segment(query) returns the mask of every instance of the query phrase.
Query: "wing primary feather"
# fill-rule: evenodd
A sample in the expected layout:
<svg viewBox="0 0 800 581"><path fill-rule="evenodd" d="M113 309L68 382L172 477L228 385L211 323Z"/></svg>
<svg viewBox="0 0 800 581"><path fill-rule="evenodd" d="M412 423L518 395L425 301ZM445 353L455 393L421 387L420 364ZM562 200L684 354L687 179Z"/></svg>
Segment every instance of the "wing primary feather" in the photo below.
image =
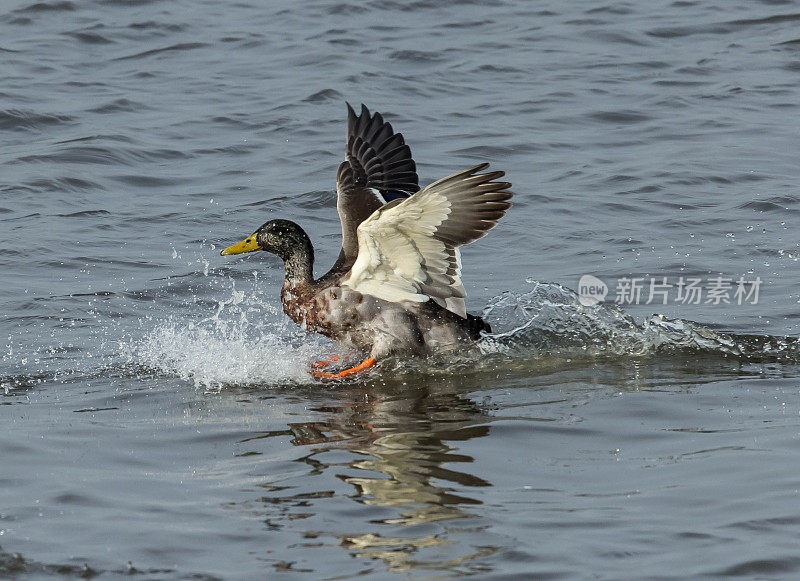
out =
<svg viewBox="0 0 800 581"><path fill-rule="evenodd" d="M330 272L344 272L354 264L358 253L356 228L386 201L406 198L419 190L419 180L411 151L401 134L395 132L391 124L386 121L380 113L373 113L362 103L359 113L347 102L347 130L345 160L339 167L337 174L337 207L342 227L342 253Z"/></svg>

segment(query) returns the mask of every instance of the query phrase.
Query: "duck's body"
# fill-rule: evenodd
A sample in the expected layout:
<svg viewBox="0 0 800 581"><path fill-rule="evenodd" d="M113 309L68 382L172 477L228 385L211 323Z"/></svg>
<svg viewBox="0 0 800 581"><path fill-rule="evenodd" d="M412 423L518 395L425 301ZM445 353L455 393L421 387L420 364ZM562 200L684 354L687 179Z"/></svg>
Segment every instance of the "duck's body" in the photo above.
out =
<svg viewBox="0 0 800 581"><path fill-rule="evenodd" d="M322 289L309 285L286 281L283 286L281 294L284 312L294 321L305 328L341 342L347 347L369 352L370 356L379 359L389 354L423 356L464 347L479 339L479 334L472 332L463 319L441 307L433 307L428 303L393 303L343 287L329 285Z"/></svg>
<svg viewBox="0 0 800 581"><path fill-rule="evenodd" d="M465 319L430 301L421 303L410 302L398 303L381 299L338 284L342 278L327 278L316 281L286 279L280 292L284 312L296 323L302 327L340 342L347 348L369 353L372 358L379 359L389 354L423 356L472 347L482 331L489 331L489 327L482 319L468 314Z"/></svg>
<svg viewBox="0 0 800 581"><path fill-rule="evenodd" d="M300 226L287 220L271 220L243 242L224 250L225 255L266 249L284 259L286 274L280 295L285 313L299 325L370 355L361 366L336 374L318 374L338 378L370 366L386 355L424 356L472 347L488 325L480 318L466 313L458 247L484 236L509 209L510 183L495 181L503 172L479 173L489 165L483 164L448 177L420 190L409 147L377 113L373 117L364 106L358 118L349 106L347 160L339 167L337 187L343 238L342 251L330 271L318 279L313 278L314 251L310 239Z"/></svg>

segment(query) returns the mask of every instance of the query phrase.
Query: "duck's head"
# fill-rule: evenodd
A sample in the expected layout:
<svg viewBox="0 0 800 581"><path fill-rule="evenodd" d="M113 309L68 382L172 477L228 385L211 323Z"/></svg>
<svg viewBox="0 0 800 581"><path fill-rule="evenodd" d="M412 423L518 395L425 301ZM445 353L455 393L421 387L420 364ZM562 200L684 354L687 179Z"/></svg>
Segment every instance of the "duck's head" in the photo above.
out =
<svg viewBox="0 0 800 581"><path fill-rule="evenodd" d="M243 241L221 251L221 255L232 255L262 250L270 252L287 261L299 253L307 253L312 249L310 239L300 226L291 221L279 219L267 222Z"/></svg>

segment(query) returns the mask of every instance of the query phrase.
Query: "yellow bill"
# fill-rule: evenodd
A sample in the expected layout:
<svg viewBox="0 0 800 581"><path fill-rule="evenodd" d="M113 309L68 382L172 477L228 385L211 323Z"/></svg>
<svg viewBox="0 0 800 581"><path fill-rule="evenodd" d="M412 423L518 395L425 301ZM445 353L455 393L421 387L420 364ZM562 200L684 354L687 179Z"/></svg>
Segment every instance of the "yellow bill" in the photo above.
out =
<svg viewBox="0 0 800 581"><path fill-rule="evenodd" d="M221 251L220 255L233 255L245 253L260 250L260 247L257 242L256 237L256 232L240 243L231 246Z"/></svg>

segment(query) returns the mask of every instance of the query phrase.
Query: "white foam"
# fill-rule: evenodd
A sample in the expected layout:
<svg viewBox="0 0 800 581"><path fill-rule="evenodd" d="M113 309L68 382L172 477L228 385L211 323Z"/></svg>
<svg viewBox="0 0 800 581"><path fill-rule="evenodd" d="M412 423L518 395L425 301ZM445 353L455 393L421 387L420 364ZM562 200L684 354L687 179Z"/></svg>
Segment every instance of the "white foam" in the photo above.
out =
<svg viewBox="0 0 800 581"><path fill-rule="evenodd" d="M191 328L175 323L167 323L149 333L135 351L137 361L144 366L194 382L197 386L209 389L219 389L227 385L268 384L291 382L309 382L309 349L302 347L294 347L288 344L285 338L270 334L264 334L257 338L235 337L226 337L212 329L197 327Z"/></svg>
<svg viewBox="0 0 800 581"><path fill-rule="evenodd" d="M237 290L231 280L230 297L220 300L213 316L197 322L174 315L157 323L149 320L142 336L123 345L122 349L127 361L170 375L194 382L199 387L214 390L233 385L271 384L292 382L303 383L313 381L308 373L310 360L317 353L330 351L330 346L322 347L320 341L304 334L303 340L297 340L296 330L287 328L282 315L275 307L263 302L263 295L256 289L247 294Z"/></svg>

